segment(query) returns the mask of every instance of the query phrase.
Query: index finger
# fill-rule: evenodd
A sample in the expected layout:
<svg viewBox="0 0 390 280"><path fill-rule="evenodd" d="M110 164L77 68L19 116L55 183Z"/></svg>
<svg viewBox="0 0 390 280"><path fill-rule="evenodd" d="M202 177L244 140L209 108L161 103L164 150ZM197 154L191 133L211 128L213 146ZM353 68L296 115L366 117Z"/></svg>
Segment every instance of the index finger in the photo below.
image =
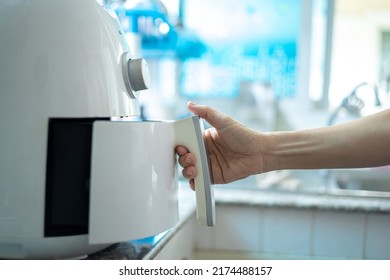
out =
<svg viewBox="0 0 390 280"><path fill-rule="evenodd" d="M189 151L186 147L182 146L177 146L175 149L177 154L180 156L182 156L188 153L189 153Z"/></svg>

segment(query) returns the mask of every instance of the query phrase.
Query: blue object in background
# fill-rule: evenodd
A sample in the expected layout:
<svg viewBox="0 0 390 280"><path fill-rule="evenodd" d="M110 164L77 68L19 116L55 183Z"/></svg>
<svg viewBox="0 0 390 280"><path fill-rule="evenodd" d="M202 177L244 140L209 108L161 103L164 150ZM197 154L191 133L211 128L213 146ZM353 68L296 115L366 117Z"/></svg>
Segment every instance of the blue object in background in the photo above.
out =
<svg viewBox="0 0 390 280"><path fill-rule="evenodd" d="M139 34L141 37L142 43L142 48L145 54L145 57L152 56L156 57L173 56L181 60L184 60L190 57L200 57L204 52L206 48L196 35L196 34L188 32L177 26L173 26L169 21L167 13L163 5L157 1L140 1L137 5L127 10L124 6L118 6L116 9L117 14L122 21L126 18L127 25L122 24L125 32L130 32Z"/></svg>
<svg viewBox="0 0 390 280"><path fill-rule="evenodd" d="M246 81L271 85L276 97L294 96L296 92L296 75L297 41L300 23L300 14L301 0L281 0L277 1L269 0L246 0L238 1L216 0L211 1L205 0L186 0L184 16L184 26L189 29L194 30L207 47L206 51L201 58L187 59L183 64L182 94L190 98L203 97L237 97L240 83Z"/></svg>
<svg viewBox="0 0 390 280"><path fill-rule="evenodd" d="M187 98L193 98L206 97L210 98L223 97L238 97L241 82L252 82L271 86L276 97L290 97L296 95L296 77L297 43L300 27L300 18L301 0L244 0L240 1L230 0L187 0L180 2L183 4L181 16L182 26L175 26L170 23L166 11L160 1L150 1L142 1L131 9L118 8L117 12L120 18L126 17L129 23L124 32L134 32L140 34L142 39L142 48L144 57L167 58L181 62L180 72L180 94Z"/></svg>
<svg viewBox="0 0 390 280"><path fill-rule="evenodd" d="M141 1L140 4L130 9L126 9L122 6L119 6L116 11L120 19L126 18L128 24L124 25L124 31L135 33L141 35L142 41L142 48L146 50L172 50L176 49L177 33L174 27L168 22L166 14L161 10L159 6L153 5L143 5Z"/></svg>

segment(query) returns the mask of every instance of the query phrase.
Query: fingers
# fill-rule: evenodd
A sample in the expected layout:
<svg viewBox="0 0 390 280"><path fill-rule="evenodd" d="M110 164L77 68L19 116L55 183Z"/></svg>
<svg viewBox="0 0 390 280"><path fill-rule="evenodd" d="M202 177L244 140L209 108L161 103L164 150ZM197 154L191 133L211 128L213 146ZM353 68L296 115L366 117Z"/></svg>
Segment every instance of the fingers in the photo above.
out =
<svg viewBox="0 0 390 280"><path fill-rule="evenodd" d="M192 102L188 102L187 104L188 108L193 114L197 115L201 118L205 119L209 124L217 129L221 129L227 125L227 122L230 118L226 115L216 110L211 107L203 105L198 105Z"/></svg>
<svg viewBox="0 0 390 280"><path fill-rule="evenodd" d="M192 102L187 103L188 108L193 114L198 116L206 121L212 126L216 129L222 129L232 124L233 119L226 115L216 110L211 107L202 105L198 105ZM188 149L182 146L176 147L176 151L179 156L179 163L183 168L183 172L182 170L183 177L189 180L190 187L194 190L195 188L194 178L197 176L197 170L194 165L195 165L196 159L194 155L188 151Z"/></svg>
<svg viewBox="0 0 390 280"><path fill-rule="evenodd" d="M195 182L194 178L195 178L197 174L197 170L196 169L194 165L183 168L182 173L183 177L189 180L190 189L195 190Z"/></svg>
<svg viewBox="0 0 390 280"><path fill-rule="evenodd" d="M179 156L179 163L183 168L182 173L183 177L189 180L189 183L192 190L195 190L195 186L194 179L197 175L197 171L195 167L196 160L195 155L189 152L188 149L183 146L177 146L175 150L176 150L176 152Z"/></svg>
<svg viewBox="0 0 390 280"><path fill-rule="evenodd" d="M183 168L182 174L184 175L182 176L189 180L193 179L195 178L197 174L197 170L196 170L195 166L188 166L190 167Z"/></svg>
<svg viewBox="0 0 390 280"><path fill-rule="evenodd" d="M195 186L194 179L190 179L192 180L189 180L189 184L191 189L194 191L195 191Z"/></svg>
<svg viewBox="0 0 390 280"><path fill-rule="evenodd" d="M189 153L189 151L186 147L182 146L177 146L175 150L176 150L176 152L179 156L183 156L188 153Z"/></svg>
<svg viewBox="0 0 390 280"><path fill-rule="evenodd" d="M196 162L196 158L194 154L189 152L188 149L183 146L177 146L176 148L176 152L179 156L179 164L184 168L188 167L189 166L194 166Z"/></svg>

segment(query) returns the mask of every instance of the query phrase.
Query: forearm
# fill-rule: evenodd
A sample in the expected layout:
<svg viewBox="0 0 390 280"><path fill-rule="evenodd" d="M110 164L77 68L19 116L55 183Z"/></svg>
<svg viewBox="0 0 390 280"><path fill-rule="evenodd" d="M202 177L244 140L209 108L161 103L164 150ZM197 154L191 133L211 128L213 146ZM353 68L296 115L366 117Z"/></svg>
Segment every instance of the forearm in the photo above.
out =
<svg viewBox="0 0 390 280"><path fill-rule="evenodd" d="M262 153L263 159L263 172L274 170L289 169L315 169L338 168L352 168L377 166L390 164L390 109L380 113L351 122L344 124L328 127L290 132L275 132L264 135L265 147Z"/></svg>

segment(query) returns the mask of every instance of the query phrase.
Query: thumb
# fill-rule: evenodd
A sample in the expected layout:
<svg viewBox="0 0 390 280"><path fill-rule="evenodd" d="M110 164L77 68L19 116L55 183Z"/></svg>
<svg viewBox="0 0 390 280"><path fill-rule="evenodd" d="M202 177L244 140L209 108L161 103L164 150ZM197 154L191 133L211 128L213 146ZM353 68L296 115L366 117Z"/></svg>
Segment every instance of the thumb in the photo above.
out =
<svg viewBox="0 0 390 280"><path fill-rule="evenodd" d="M188 108L193 114L197 115L207 121L209 124L217 129L220 129L228 125L230 122L229 123L230 118L226 115L208 106L202 105L198 105L190 101L190 102L187 103Z"/></svg>

